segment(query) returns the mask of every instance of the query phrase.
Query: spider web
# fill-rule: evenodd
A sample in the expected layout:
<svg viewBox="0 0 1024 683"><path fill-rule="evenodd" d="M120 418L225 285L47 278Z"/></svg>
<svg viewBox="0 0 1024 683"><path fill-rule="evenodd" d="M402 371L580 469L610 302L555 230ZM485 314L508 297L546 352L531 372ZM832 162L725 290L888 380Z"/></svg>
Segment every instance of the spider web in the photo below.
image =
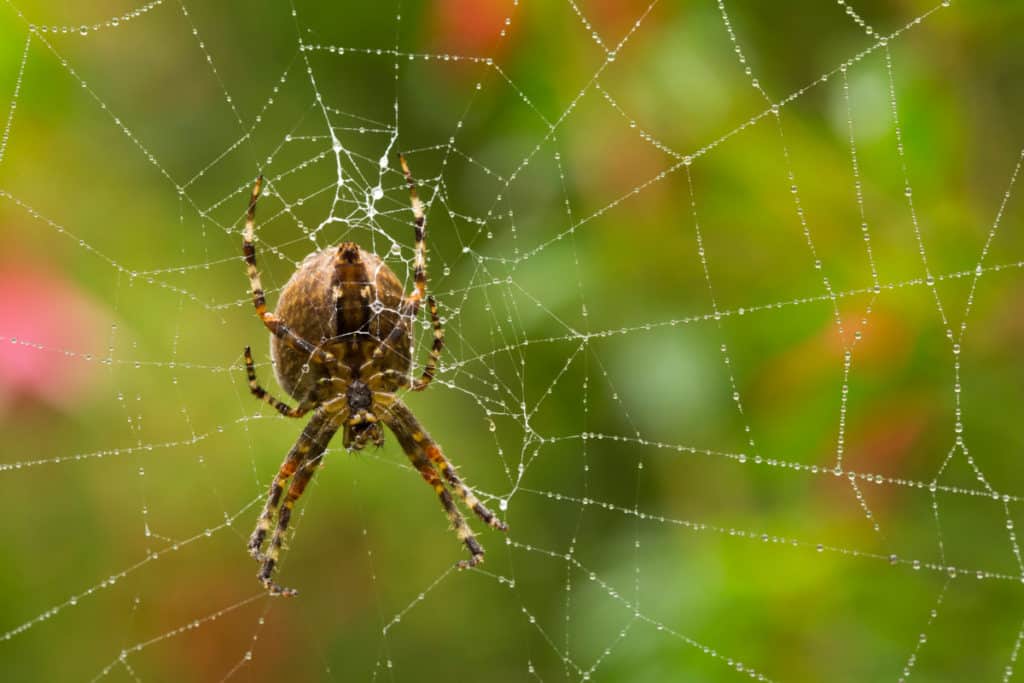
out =
<svg viewBox="0 0 1024 683"><path fill-rule="evenodd" d="M1012 680L1023 636L1019 469L1021 213L1018 64L1011 55L1021 11L950 4L805 3L788 8L740 0L403 5L217 4L155 0L145 5L39 6L8 0L0 10L0 87L10 97L0 122L0 215L8 248L0 333L9 350L2 418L9 436L0 468L7 503L0 654L11 680L434 680L474 677L490 680ZM270 303L306 253L350 239L379 254L411 286L412 234L409 200L396 160L406 154L427 207L430 288L440 302L448 341L434 386L407 401L475 489L512 527L506 538L473 520L488 562L469 573L452 569L463 551L392 437L382 450L347 454L336 441L303 499L279 575L300 597L274 600L260 590L244 546L274 471L301 428L248 396L240 349L252 343L262 383L277 395L264 330L253 315L239 247L246 197L257 172L268 179L257 213L259 262ZM431 334L418 333L416 373L427 356Z"/></svg>

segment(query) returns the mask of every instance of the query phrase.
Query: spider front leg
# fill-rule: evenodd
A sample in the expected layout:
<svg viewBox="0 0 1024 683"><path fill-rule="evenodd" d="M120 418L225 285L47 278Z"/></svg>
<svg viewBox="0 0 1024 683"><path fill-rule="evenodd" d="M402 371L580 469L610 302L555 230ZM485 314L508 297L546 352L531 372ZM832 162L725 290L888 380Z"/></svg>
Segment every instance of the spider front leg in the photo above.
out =
<svg viewBox="0 0 1024 683"><path fill-rule="evenodd" d="M270 545L257 577L269 591L271 595L291 596L298 595L296 590L278 585L272 581L272 575L279 558L280 551L283 545L284 536L288 528L295 502L302 494L318 468L320 457L316 456L303 462L293 477L288 493L278 515L278 523L271 538Z"/></svg>
<svg viewBox="0 0 1024 683"><path fill-rule="evenodd" d="M306 458L312 447L312 442L306 438L305 430L296 444L292 447L274 478L271 484L267 500L258 519L257 525L250 537L248 544L248 550L254 559L263 561L262 547L268 532L272 528L274 516L279 504L284 485L292 476L301 462Z"/></svg>
<svg viewBox="0 0 1024 683"><path fill-rule="evenodd" d="M465 544L471 555L470 560L459 562L459 568L468 568L480 563L483 559L484 552L472 531L455 506L450 493L444 485L443 478L468 508L493 528L507 532L508 526L500 520L484 505L478 500L472 490L464 484L438 446L418 422L412 413L400 400L395 399L381 412L382 419L394 433L412 463L427 483L433 487L459 538Z"/></svg>
<svg viewBox="0 0 1024 683"><path fill-rule="evenodd" d="M317 409L286 457L271 484L267 500L248 544L249 551L254 558L263 562L258 578L274 593L281 593L270 583L270 577L277 562L280 548L283 542L283 535L287 528L294 502L301 494L315 470L316 465L339 425L339 418L332 412L330 403ZM266 556L262 555L262 548L267 535L273 525L274 516L278 509L285 483L295 475L271 542L271 547ZM305 480L297 486L299 479ZM307 468L307 464L312 464L312 468Z"/></svg>
<svg viewBox="0 0 1024 683"><path fill-rule="evenodd" d="M452 464L443 454L440 448L419 424L415 417L405 404L395 399L390 409L391 414L396 417L397 421L412 428L412 435L420 450L440 473L468 508L472 510L476 515L491 527L501 531L508 531L508 526L494 515L488 508L479 501L471 489L461 480Z"/></svg>
<svg viewBox="0 0 1024 683"><path fill-rule="evenodd" d="M436 444L431 441L424 448L430 462L438 469L451 487L455 490L466 506L491 527L501 531L508 531L508 526L494 515L491 511L478 500L472 491L460 478L453 467Z"/></svg>
<svg viewBox="0 0 1024 683"><path fill-rule="evenodd" d="M435 491L459 539L463 541L469 551L471 556L469 560L460 560L456 566L460 569L467 569L475 566L483 562L484 550L477 540L474 534L455 505L450 493L445 487L437 472L428 460L420 456L408 454L412 462L423 478Z"/></svg>

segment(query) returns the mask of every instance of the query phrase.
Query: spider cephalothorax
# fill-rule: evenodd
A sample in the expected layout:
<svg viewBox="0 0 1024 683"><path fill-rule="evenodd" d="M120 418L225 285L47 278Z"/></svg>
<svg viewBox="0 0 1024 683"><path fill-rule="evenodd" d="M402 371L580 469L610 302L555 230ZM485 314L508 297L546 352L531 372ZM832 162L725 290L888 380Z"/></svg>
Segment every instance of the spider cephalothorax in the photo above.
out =
<svg viewBox="0 0 1024 683"><path fill-rule="evenodd" d="M452 491L478 516L495 529L507 529L464 484L438 446L395 393L401 389L424 390L431 382L445 340L435 300L426 295L425 216L404 157L401 161L411 196L416 240L413 292L405 296L401 282L378 256L349 241L308 255L284 287L274 314L268 311L257 267L254 241L255 207L261 189L262 177L254 185L248 211L243 246L256 312L271 333L271 351L279 384L300 403L294 409L272 397L257 382L251 350L244 351L251 392L289 418L314 412L271 484L268 499L249 543L250 552L262 563L258 577L273 594L293 595L295 591L276 585L271 579L294 505L313 475L331 438L341 428L345 448L359 451L369 442L379 446L383 443L382 424L388 426L421 476L433 487L457 533L470 552L470 559L459 562L461 568L474 566L483 560L483 550L453 502ZM434 337L429 359L420 378L411 378L411 326L423 302L427 301ZM263 546L270 528L274 527L269 549L263 554ZM282 503L285 485L290 478L291 483Z"/></svg>

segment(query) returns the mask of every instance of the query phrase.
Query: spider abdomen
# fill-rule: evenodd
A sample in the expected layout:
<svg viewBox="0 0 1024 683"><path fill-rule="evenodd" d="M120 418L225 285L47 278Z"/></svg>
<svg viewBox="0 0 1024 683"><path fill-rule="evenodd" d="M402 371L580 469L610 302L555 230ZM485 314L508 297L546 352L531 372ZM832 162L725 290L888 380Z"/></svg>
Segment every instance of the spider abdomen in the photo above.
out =
<svg viewBox="0 0 1024 683"><path fill-rule="evenodd" d="M356 373L396 325L404 292L401 283L392 270L375 254L362 249L355 243L347 242L311 254L304 259L282 290L275 314L296 333L335 355L341 363ZM310 364L308 355L291 347L279 337L271 335L271 349L278 381L289 394L300 401L307 398L321 378L330 376L329 369L319 364ZM409 334L403 331L393 345L394 350L379 364L384 368L392 368L404 374L408 371Z"/></svg>

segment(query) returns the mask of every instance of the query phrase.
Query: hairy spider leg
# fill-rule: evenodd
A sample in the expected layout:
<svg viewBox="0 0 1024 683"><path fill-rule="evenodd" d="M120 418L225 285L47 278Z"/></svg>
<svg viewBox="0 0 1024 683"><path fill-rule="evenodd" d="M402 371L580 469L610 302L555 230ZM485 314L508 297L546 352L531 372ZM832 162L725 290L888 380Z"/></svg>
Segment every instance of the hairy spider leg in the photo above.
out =
<svg viewBox="0 0 1024 683"><path fill-rule="evenodd" d="M471 554L471 559L468 563L460 562L459 567L464 568L476 565L483 559L483 551L469 526L451 503L452 499L442 480L442 476L470 509L490 526L506 532L509 528L483 505L457 475L450 463L441 452L439 447L420 424L410 410L399 399L392 399L382 413L382 420L389 426L413 464L424 478L435 490L460 540L464 542Z"/></svg>
<svg viewBox="0 0 1024 683"><path fill-rule="evenodd" d="M246 346L244 352L247 373L250 392L257 398L269 404L283 416L293 418L300 418L311 410L315 403L310 400L304 401L294 408L290 407L285 403L275 398L259 385L255 372L254 363L250 347Z"/></svg>
<svg viewBox="0 0 1024 683"><path fill-rule="evenodd" d="M254 241L255 221L255 208L262 187L263 177L259 175L253 187L247 213L243 239L243 250L255 308L257 314L269 331L289 344L292 348L307 354L315 361L326 364L332 363L334 359L332 354L312 344L295 333L273 313L267 310L265 296L256 262L256 253Z"/></svg>
<svg viewBox="0 0 1024 683"><path fill-rule="evenodd" d="M433 340L429 360L424 369L420 379L413 383L411 389L415 391L421 391L427 388L433 379L444 344L444 330L439 317L437 304L433 296L428 296L427 300L432 324Z"/></svg>
<svg viewBox="0 0 1024 683"><path fill-rule="evenodd" d="M478 500L473 492L460 478L452 465L443 454L438 446L425 435L426 444L424 449L430 462L440 471L442 475L463 501L466 506L491 527L503 531L508 531L508 526L494 515L491 511Z"/></svg>
<svg viewBox="0 0 1024 683"><path fill-rule="evenodd" d="M410 193L416 242L414 268L415 291L404 299L399 315L399 319L383 342L377 346L370 360L364 366L374 365L389 351L408 328L408 320L415 318L422 300L427 297L430 310L434 339L430 353L431 357L420 379L411 385L412 391L422 391L429 385L433 378L437 362L444 345L444 331L438 316L436 303L433 298L426 296L427 275L426 271L425 216L416 185L404 156L400 154L400 161Z"/></svg>
<svg viewBox="0 0 1024 683"><path fill-rule="evenodd" d="M248 549L255 559L262 559L261 550L267 534L273 525L273 520L279 505L284 486L303 463L318 458L326 449L328 443L338 427L337 417L322 405L315 412L286 456L278 472L271 483L267 499L254 531L249 540ZM262 570L259 575L262 581L264 572ZM274 563L278 558L275 553Z"/></svg>
<svg viewBox="0 0 1024 683"><path fill-rule="evenodd" d="M434 489L459 539L465 544L471 555L470 560L460 560L457 564L457 568L464 569L474 567L483 561L484 551L462 515L455 505L450 493L445 487L437 472L428 460L419 454L408 454L410 460L419 472L424 480Z"/></svg>
<svg viewBox="0 0 1024 683"><path fill-rule="evenodd" d="M293 596L297 594L296 590L281 586L273 582L271 577L278 560L284 537L289 525L290 519L295 503L302 494L318 468L320 459L320 454L307 458L294 474L287 494L279 512L277 525L272 536L269 547L258 575L259 579L272 595Z"/></svg>
<svg viewBox="0 0 1024 683"><path fill-rule="evenodd" d="M422 203L418 195L416 184L403 155L399 155L401 166L409 189L412 209L414 217L415 241L414 273L415 291L408 298L419 302L425 297L427 278L426 271L425 216Z"/></svg>
<svg viewBox="0 0 1024 683"><path fill-rule="evenodd" d="M298 466L306 457L311 448L312 443L305 438L305 431L298 442L290 450L271 483L269 493L256 527L250 538L248 545L249 552L254 558L259 560L263 559L261 551L266 535L273 525L273 521L285 483L291 478Z"/></svg>
<svg viewBox="0 0 1024 683"><path fill-rule="evenodd" d="M508 526L500 520L484 505L479 501L471 489L461 480L452 464L444 455L439 446L419 423L405 404L396 399L389 410L396 420L408 426L418 447L460 497L466 506L491 527L503 531L508 531Z"/></svg>

